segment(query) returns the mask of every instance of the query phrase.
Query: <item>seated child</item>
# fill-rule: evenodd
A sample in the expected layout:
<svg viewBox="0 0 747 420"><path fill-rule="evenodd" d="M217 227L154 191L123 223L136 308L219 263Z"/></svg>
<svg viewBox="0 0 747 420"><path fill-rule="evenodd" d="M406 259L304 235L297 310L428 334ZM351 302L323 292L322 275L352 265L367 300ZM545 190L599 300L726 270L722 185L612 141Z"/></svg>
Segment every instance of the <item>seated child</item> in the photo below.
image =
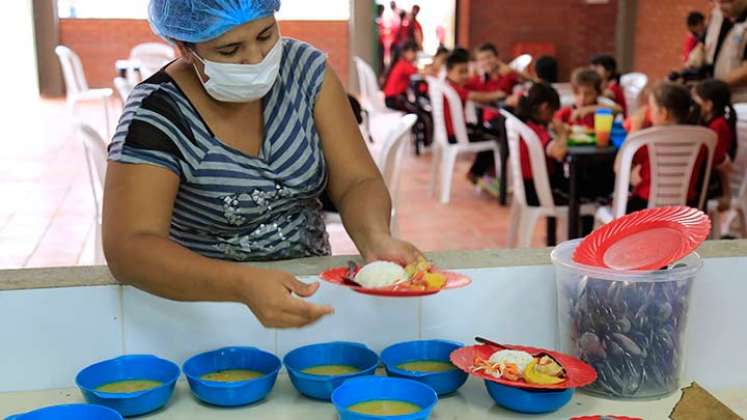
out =
<svg viewBox="0 0 747 420"><path fill-rule="evenodd" d="M388 75L384 86L385 102L387 107L393 109L405 112L413 112L412 107L409 103L407 96L407 92L412 76L418 74L418 70L414 63L417 57L418 45L413 42L407 42L399 52L399 56L396 61L392 66Z"/></svg>
<svg viewBox="0 0 747 420"><path fill-rule="evenodd" d="M602 85L602 79L596 71L586 68L581 68L573 72L571 82L576 103L574 105L561 108L555 115L555 120L562 122L568 125L581 125L590 129L594 129L594 115L597 110L602 109L609 109L617 113L623 111L618 105L603 105L598 102L598 98L603 94Z"/></svg>
<svg viewBox="0 0 747 420"><path fill-rule="evenodd" d="M617 63L614 57L607 55L597 55L591 59L591 67L602 77L603 96L614 101L622 110L622 115L627 116L627 107L624 92L620 84L620 75L617 71Z"/></svg>

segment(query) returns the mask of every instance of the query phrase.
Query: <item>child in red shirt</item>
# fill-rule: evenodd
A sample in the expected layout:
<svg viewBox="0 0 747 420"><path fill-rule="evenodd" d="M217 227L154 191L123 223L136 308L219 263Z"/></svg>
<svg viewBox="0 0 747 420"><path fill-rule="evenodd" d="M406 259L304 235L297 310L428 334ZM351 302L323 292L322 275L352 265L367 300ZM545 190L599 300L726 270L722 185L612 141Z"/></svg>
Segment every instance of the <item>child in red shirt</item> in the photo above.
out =
<svg viewBox="0 0 747 420"><path fill-rule="evenodd" d="M649 112L652 126L686 125L692 122L695 108L689 90L682 85L664 81L654 88L649 98ZM630 177L633 188L631 196L628 201L627 211L632 212L647 208L651 189L651 167L647 148L643 147L634 155L632 172Z"/></svg>
<svg viewBox="0 0 747 420"><path fill-rule="evenodd" d="M402 48L399 53L400 55L390 70L384 87L385 101L387 107L405 112L412 112L410 107L408 106L407 91L411 78L419 72L414 63L417 57L418 46L413 42L408 42Z"/></svg>
<svg viewBox="0 0 747 420"><path fill-rule="evenodd" d="M591 67L599 74L602 79L603 95L604 96L614 101L622 110L623 117L627 116L627 106L624 92L620 84L620 76L617 70L617 63L614 57L607 55L597 55L591 59Z"/></svg>
<svg viewBox="0 0 747 420"><path fill-rule="evenodd" d="M594 129L594 114L599 109L610 109L614 112L621 112L621 107L614 105L602 105L598 103L598 98L602 93L602 79L596 71L586 68L581 68L574 71L571 81L574 95L576 103L572 106L563 107L555 114L555 120L571 126L576 125L581 125L591 129Z"/></svg>
<svg viewBox="0 0 747 420"><path fill-rule="evenodd" d="M737 149L736 132L736 113L732 106L729 86L724 81L710 79L702 82L695 86L693 93L693 100L699 106L701 113L701 120L703 124L717 133L717 143L713 159L712 169L716 172L711 174L708 192L708 198L719 198L719 211L725 211L730 208L731 196L729 177L731 163L735 158ZM694 173L699 175L705 166L706 153L704 149L699 155L695 165ZM691 195L697 196L697 177L693 177L691 184Z"/></svg>

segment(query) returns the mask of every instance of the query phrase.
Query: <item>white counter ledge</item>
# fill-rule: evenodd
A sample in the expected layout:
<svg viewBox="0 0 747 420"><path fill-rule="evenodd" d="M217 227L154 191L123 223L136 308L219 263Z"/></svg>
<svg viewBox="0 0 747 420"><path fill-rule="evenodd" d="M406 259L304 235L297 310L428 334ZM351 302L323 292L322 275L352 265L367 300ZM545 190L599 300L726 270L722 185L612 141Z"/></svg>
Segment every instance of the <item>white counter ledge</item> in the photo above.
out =
<svg viewBox="0 0 747 420"><path fill-rule="evenodd" d="M508 411L496 406L487 393L481 380L471 378L457 394L440 399L431 420L445 420L542 419L568 419L574 416L598 414L611 414L640 417L649 420L666 420L681 395L679 391L663 399L652 401L618 401L596 398L577 392L569 403L558 412L542 415L524 415ZM281 374L273 390L263 402L244 407L225 409L202 404L193 398L185 381L179 381L172 398L165 408L151 414L136 418L152 420L210 420L257 419L290 420L304 419L313 420L333 420L337 418L335 408L329 403L314 401L301 396L292 386L287 376ZM80 392L75 388L55 390L0 394L0 416L21 412L48 405L83 402ZM747 389L741 390L726 390L711 392L718 398L742 417L747 417Z"/></svg>

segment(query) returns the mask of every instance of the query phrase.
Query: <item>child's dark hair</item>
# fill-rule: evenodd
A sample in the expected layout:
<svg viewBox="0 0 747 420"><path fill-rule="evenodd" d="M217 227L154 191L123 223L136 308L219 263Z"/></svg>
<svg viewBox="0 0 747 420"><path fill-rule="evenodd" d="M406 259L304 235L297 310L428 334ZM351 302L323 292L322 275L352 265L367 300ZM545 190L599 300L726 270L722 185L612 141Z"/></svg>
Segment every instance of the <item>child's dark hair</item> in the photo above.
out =
<svg viewBox="0 0 747 420"><path fill-rule="evenodd" d="M604 68L610 75L610 79L619 82L620 75L617 70L617 62L615 58L610 55L606 54L600 54L595 56L591 60L591 64L595 66L600 66Z"/></svg>
<svg viewBox="0 0 747 420"><path fill-rule="evenodd" d="M516 110L516 114L519 119L525 122L530 121L534 121L539 108L542 104L547 103L551 109L556 110L560 109L560 99L556 90L549 83L540 82L532 85L526 94L520 98Z"/></svg>
<svg viewBox="0 0 747 420"><path fill-rule="evenodd" d="M576 87L581 86L589 86L594 88L600 95L602 92L602 80L598 73L592 69L586 68L579 68L574 71L571 78L572 85Z"/></svg>
<svg viewBox="0 0 747 420"><path fill-rule="evenodd" d="M420 48L418 44L413 40L408 40L401 45L400 51L402 52L409 51L418 52Z"/></svg>
<svg viewBox="0 0 747 420"><path fill-rule="evenodd" d="M554 57L545 55L540 57L535 61L534 66L535 72L538 78L544 82L551 83L558 83L558 62Z"/></svg>
<svg viewBox="0 0 747 420"><path fill-rule="evenodd" d="M434 56L438 56L444 54L450 54L450 50L442 45L440 45L437 50Z"/></svg>
<svg viewBox="0 0 747 420"><path fill-rule="evenodd" d="M666 81L658 84L652 91L652 96L657 104L668 111L674 118L677 124L683 125L696 124L699 118L698 111L693 100L690 91L683 85Z"/></svg>
<svg viewBox="0 0 747 420"><path fill-rule="evenodd" d="M691 28L695 26L705 22L705 17L701 12L697 11L693 11L688 14L686 21L688 27Z"/></svg>
<svg viewBox="0 0 747 420"><path fill-rule="evenodd" d="M712 117L724 117L727 121L735 137L737 133L737 115L732 103L731 92L728 84L720 80L714 79L707 79L697 84L694 88L695 92L701 99L711 101L713 105ZM736 141L732 142L733 150L729 150L730 157L734 160L736 153Z"/></svg>
<svg viewBox="0 0 747 420"><path fill-rule="evenodd" d="M481 44L477 49L478 52L490 52L496 56L498 56L498 50L496 46L492 43L488 42Z"/></svg>
<svg viewBox="0 0 747 420"><path fill-rule="evenodd" d="M463 48L457 47L451 52L447 58L446 62L446 66L447 70L453 69L456 65L469 63L470 58L470 54L467 50Z"/></svg>

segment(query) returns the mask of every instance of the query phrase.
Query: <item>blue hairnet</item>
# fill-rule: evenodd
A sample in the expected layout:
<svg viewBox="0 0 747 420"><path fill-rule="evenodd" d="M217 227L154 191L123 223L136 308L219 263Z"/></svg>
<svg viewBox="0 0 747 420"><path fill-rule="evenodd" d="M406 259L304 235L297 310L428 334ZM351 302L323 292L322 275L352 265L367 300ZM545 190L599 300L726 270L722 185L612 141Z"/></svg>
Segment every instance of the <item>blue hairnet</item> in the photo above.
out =
<svg viewBox="0 0 747 420"><path fill-rule="evenodd" d="M247 22L270 16L280 8L280 0L150 0L149 9L149 22L154 31L160 36L170 41L180 41L194 43L204 42L218 37L237 26L241 25Z"/></svg>

